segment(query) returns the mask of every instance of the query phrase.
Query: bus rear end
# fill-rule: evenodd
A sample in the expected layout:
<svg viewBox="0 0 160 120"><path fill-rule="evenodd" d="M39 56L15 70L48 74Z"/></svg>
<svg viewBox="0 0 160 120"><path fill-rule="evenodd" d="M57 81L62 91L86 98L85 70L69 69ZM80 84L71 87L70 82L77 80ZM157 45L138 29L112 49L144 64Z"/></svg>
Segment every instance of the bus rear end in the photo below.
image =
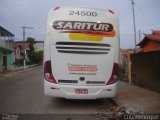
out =
<svg viewBox="0 0 160 120"><path fill-rule="evenodd" d="M91 8L77 7L58 7L49 11L47 26L46 38L44 42L44 91L45 95L70 99L87 99L108 98L116 96L117 86L118 63L119 61L119 41L118 20L117 16L111 11L104 10Z"/></svg>

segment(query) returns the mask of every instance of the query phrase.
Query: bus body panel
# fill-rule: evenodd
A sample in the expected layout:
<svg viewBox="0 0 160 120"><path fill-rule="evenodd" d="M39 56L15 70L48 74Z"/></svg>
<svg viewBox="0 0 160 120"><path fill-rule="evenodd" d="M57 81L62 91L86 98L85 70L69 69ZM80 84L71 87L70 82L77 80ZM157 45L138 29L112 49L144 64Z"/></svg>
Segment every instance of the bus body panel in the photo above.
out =
<svg viewBox="0 0 160 120"><path fill-rule="evenodd" d="M84 77L85 79L85 81L79 81L78 85L86 85L86 82L89 81L104 81L103 85L105 85L107 81L110 77L112 73L113 63L114 65L114 59L115 49L110 49L110 51L108 55L107 56L105 55L84 55L74 54L58 53L55 46L51 46L51 60L53 60L52 65L53 71L56 70L56 72L53 72L55 78L58 83L59 78L60 79L63 80L67 79L68 80L79 80L80 77ZM54 60L54 58L58 58L58 61ZM106 63L107 61L107 65ZM98 66L97 64L98 62ZM63 72L63 76L62 74ZM64 84L66 84L65 82ZM60 63L62 64L59 64Z"/></svg>
<svg viewBox="0 0 160 120"><path fill-rule="evenodd" d="M47 23L46 37L44 43L44 91L45 95L57 97L61 97L71 99L92 99L112 97L116 95L117 86L117 82L110 82L110 80L114 78L117 79L113 74L115 66L114 65L119 63L119 38L118 23L118 19L116 15L105 10L91 8L77 7L61 7L55 10L53 8L49 13ZM46 65L45 66L46 61L50 61L51 67L52 72L51 73L56 83L48 82L45 78L49 75L45 73Z"/></svg>

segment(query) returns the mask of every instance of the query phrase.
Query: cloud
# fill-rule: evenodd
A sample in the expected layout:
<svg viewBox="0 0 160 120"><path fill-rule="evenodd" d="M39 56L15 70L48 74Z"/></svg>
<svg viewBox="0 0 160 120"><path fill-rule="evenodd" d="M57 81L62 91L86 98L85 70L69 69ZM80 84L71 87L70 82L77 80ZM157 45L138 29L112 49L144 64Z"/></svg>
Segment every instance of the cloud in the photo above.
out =
<svg viewBox="0 0 160 120"><path fill-rule="evenodd" d="M55 7L58 6L80 6L106 9L111 9L118 14L119 18L120 28L120 35L122 39L121 47L127 47L125 48L132 47L134 48L134 40L128 41L129 38L133 40L133 25L132 10L131 1L129 0L123 0L123 2L120 0L66 0L41 0L43 1L37 0L1 0L0 9L0 25L6 28L14 34L15 34L17 38L22 39L22 26L29 26L34 27L34 30L26 30L27 36L35 37L38 40L44 40L44 36L45 32L47 16L50 9ZM136 4L135 7L136 23L137 33L139 29L143 33L149 33L151 29L160 29L160 22L159 24L160 14L157 13L160 9L159 4L160 6L160 0L134 0ZM38 27L41 26L40 30Z"/></svg>

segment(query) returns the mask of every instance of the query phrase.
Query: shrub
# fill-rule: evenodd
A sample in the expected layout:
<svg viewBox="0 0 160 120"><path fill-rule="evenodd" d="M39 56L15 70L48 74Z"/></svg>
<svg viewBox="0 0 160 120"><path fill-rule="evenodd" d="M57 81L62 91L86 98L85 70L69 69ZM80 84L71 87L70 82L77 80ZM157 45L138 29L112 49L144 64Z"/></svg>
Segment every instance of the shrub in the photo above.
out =
<svg viewBox="0 0 160 120"><path fill-rule="evenodd" d="M32 62L36 64L39 64L43 59L43 51L32 51L34 52L30 52L29 51L28 56L31 61Z"/></svg>

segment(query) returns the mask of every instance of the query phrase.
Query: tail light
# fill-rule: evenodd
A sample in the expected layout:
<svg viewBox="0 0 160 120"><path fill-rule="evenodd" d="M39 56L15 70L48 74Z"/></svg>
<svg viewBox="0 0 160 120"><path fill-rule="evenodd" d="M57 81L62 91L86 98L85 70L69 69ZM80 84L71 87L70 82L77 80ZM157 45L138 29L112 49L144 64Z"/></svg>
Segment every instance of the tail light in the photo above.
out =
<svg viewBox="0 0 160 120"><path fill-rule="evenodd" d="M113 14L115 13L111 10L107 10L111 13Z"/></svg>
<svg viewBox="0 0 160 120"><path fill-rule="evenodd" d="M53 9L56 10L60 9L60 7L58 6Z"/></svg>
<svg viewBox="0 0 160 120"><path fill-rule="evenodd" d="M114 63L114 64L111 77L110 78L107 83L107 85L109 85L117 82L118 77L119 65L116 63Z"/></svg>
<svg viewBox="0 0 160 120"><path fill-rule="evenodd" d="M50 81L48 82L56 83L56 81L53 76L52 72L51 61L49 60L50 61L46 61L44 64L44 76L45 80Z"/></svg>

